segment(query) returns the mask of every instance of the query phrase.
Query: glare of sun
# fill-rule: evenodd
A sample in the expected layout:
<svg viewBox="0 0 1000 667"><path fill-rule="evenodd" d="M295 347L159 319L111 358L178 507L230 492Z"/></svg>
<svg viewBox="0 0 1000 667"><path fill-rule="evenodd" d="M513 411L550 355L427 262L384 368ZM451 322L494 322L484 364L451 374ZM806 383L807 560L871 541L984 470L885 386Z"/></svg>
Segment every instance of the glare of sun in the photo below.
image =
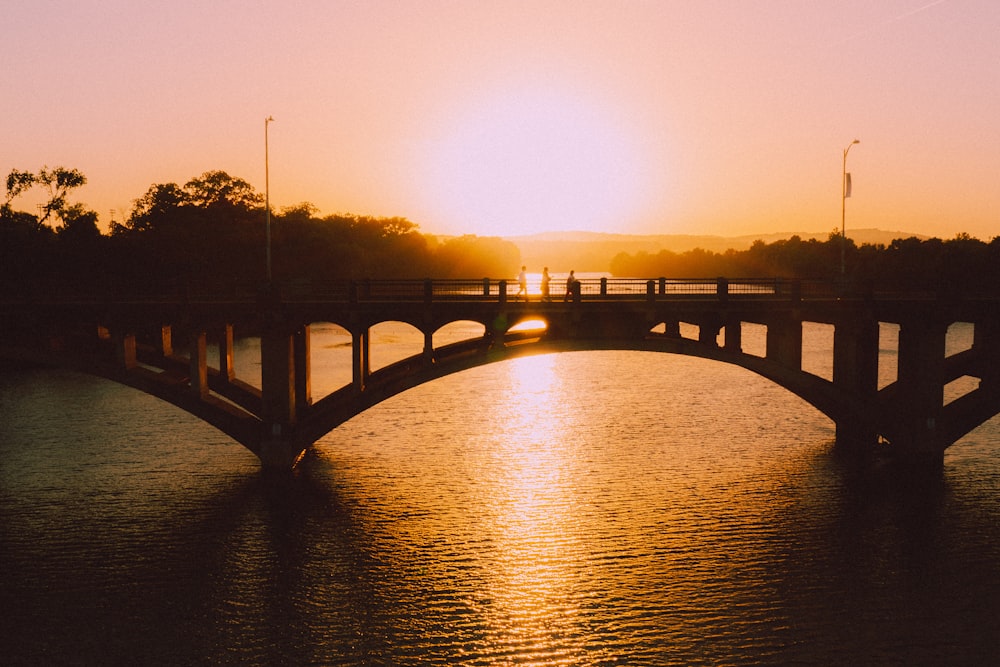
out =
<svg viewBox="0 0 1000 667"><path fill-rule="evenodd" d="M461 112L432 151L425 191L464 233L507 236L538 232L582 230L612 231L632 220L644 203L646 171L638 145L614 114L591 99L569 92L538 88L509 91Z"/></svg>
<svg viewBox="0 0 1000 667"><path fill-rule="evenodd" d="M509 329L510 332L539 331L543 331L547 328L547 324L544 320L536 319L531 319L529 320L525 320L517 324Z"/></svg>

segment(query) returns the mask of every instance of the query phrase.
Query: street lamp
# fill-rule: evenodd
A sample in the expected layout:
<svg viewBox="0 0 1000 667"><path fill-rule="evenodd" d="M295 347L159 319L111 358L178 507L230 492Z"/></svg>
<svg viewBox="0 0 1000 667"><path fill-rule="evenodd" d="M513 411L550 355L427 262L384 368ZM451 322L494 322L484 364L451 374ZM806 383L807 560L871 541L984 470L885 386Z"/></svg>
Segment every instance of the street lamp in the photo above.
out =
<svg viewBox="0 0 1000 667"><path fill-rule="evenodd" d="M845 259L846 237L845 215L846 203L846 199L849 195L850 176L846 171L846 163L848 152L853 145L860 143L858 139L854 139L844 150L843 155L842 186L842 225L841 248L841 275L845 275Z"/></svg>
<svg viewBox="0 0 1000 667"><path fill-rule="evenodd" d="M269 171L268 148L268 124L274 120L270 115L264 120L265 136L265 198L266 220L266 280L269 285L272 279L271 256L271 238L270 217L269 194Z"/></svg>

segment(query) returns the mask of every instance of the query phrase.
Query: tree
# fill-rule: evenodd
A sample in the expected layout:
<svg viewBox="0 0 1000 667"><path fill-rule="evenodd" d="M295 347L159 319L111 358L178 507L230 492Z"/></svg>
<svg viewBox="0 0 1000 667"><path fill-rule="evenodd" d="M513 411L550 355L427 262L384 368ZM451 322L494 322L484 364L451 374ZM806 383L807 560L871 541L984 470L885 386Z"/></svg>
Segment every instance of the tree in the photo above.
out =
<svg viewBox="0 0 1000 667"><path fill-rule="evenodd" d="M207 172L198 177L191 180L183 186L187 202L194 206L205 208L221 207L241 209L246 212L261 206L262 198L247 181L237 177L233 177L223 171L216 170Z"/></svg>
<svg viewBox="0 0 1000 667"><path fill-rule="evenodd" d="M285 207L281 208L280 218L283 223L304 223L312 221L319 210L316 206L309 202L303 202L297 205Z"/></svg>
<svg viewBox="0 0 1000 667"><path fill-rule="evenodd" d="M133 202L133 208L128 218L123 224L113 223L111 230L112 235L118 235L129 231L140 232L149 232L160 228L187 203L187 194L175 183L152 185L144 195Z"/></svg>
<svg viewBox="0 0 1000 667"><path fill-rule="evenodd" d="M49 195L49 199L43 206L43 214L38 224L45 224L53 214L62 221L64 212L67 206L67 199L69 191L87 184L86 178L78 169L68 169L61 167L57 167L51 170L44 166L36 175L36 182L47 188Z"/></svg>
<svg viewBox="0 0 1000 667"><path fill-rule="evenodd" d="M50 169L44 165L37 174L13 169L6 179L6 197L0 214L9 217L12 213L11 203L16 198L36 185L46 188L48 192L48 201L40 207L43 213L36 221L37 226L43 226L53 215L61 221L68 202L68 195L70 191L86 184L86 178L79 170L60 167Z"/></svg>
<svg viewBox="0 0 1000 667"><path fill-rule="evenodd" d="M9 209L11 203L14 199L25 191L31 188L35 183L36 178L34 174L30 172L25 172L15 169L13 169L6 179L6 196L4 206L5 209Z"/></svg>
<svg viewBox="0 0 1000 667"><path fill-rule="evenodd" d="M81 204L75 204L62 211L62 225L56 229L58 237L62 240L68 240L73 243L92 243L101 237L101 233L97 225L98 215L95 211L88 210Z"/></svg>

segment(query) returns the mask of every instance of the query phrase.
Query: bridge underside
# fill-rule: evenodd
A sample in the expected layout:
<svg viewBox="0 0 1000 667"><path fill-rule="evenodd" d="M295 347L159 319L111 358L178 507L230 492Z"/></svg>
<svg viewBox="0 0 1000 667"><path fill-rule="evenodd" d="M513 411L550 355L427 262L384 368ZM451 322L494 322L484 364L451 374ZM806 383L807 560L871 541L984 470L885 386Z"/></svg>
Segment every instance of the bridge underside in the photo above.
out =
<svg viewBox="0 0 1000 667"><path fill-rule="evenodd" d="M239 380L234 371L233 320L220 316L179 318L175 324L161 314L156 327L136 326L125 317L97 319L71 333L64 326L58 335L38 337L39 322L33 323L33 335L11 342L0 351L5 356L68 367L117 381L163 399L217 427L257 455L265 469L289 470L311 444L334 428L380 402L413 387L466 369L532 354L593 350L634 350L695 356L740 366L773 381L813 405L836 424L838 448L862 454L883 442L905 462L941 466L944 449L1000 411L1000 316L989 309L894 306L877 312L870 302L776 300L765 303L716 300L582 302L578 299L567 302L398 303L373 305L311 303L270 307L243 321L261 337L261 389ZM312 400L309 322L336 322L352 334L352 382L327 396ZM424 334L424 352L372 372L369 365L370 329L378 323L393 320L409 323ZM817 322L833 326L832 380L802 371L803 322ZM879 322L899 324L897 379L887 386L879 387ZM483 336L435 348L432 334L447 323L470 320L483 324ZM974 324L973 346L957 354L946 355L946 329L956 320ZM766 348L760 356L743 351L742 328L747 323L766 326ZM978 380L976 389L945 405L944 386L961 376ZM545 321L545 330L519 332L510 329L529 318ZM183 332L185 355L174 353L174 327ZM208 337L217 342L218 359L208 360ZM695 336L681 337L681 324L694 326Z"/></svg>

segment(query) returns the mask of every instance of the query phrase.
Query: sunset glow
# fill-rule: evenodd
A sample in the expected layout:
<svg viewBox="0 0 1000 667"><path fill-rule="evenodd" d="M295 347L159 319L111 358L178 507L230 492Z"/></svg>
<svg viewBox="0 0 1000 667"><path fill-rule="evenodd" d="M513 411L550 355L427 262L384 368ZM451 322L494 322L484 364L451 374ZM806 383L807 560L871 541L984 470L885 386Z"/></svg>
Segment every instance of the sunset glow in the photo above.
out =
<svg viewBox="0 0 1000 667"><path fill-rule="evenodd" d="M341 212L409 218L428 234L513 235L552 230L730 235L792 231L827 232L840 226L841 150L856 137L862 142L850 155L853 189L847 212L848 228L878 228L951 238L962 231L987 240L999 232L1000 114L1000 4L989 0L904 0L832 3L535 1L467 4L442 0L390 2L204 3L181 0L167 5L87 0L74 3L13 3L0 26L3 84L0 170L76 167L89 179L73 199L98 212L104 229L153 184L185 182L209 170L223 170L264 190L264 119L270 116L270 200L275 210L309 201L324 215Z"/></svg>
<svg viewBox="0 0 1000 667"><path fill-rule="evenodd" d="M429 166L426 176L427 205L439 205L446 220L457 226L467 224L479 234L506 236L535 233L540 230L557 231L605 228L613 224L637 219L641 205L653 199L652 185L644 182L648 178L639 138L628 136L624 122L600 107L597 100L578 99L571 91L559 92L540 86L523 89L499 89L456 114L454 123L440 140L427 147Z"/></svg>

